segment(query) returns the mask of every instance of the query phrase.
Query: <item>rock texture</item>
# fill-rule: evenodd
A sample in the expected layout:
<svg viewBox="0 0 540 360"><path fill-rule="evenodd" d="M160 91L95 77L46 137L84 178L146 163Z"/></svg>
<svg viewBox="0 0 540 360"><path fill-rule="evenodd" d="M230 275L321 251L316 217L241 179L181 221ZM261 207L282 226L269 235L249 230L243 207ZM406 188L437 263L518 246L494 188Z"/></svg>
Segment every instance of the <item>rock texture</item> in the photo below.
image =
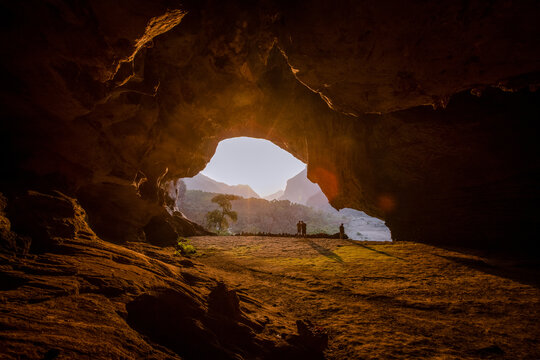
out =
<svg viewBox="0 0 540 360"><path fill-rule="evenodd" d="M468 1L462 2L442 1L437 3L384 1L379 2L346 0L338 4L321 1L296 2L282 12L279 43L299 81L318 94L334 109L357 116L367 112L384 113L425 105L444 107L452 95L458 92L485 85L505 85L511 77L538 71L538 51L534 45L539 31L534 20L538 14L538 5L531 1L518 2L502 1Z"/></svg>
<svg viewBox="0 0 540 360"><path fill-rule="evenodd" d="M140 0L110 4L102 1L39 1L2 3L3 23L1 73L5 80L0 96L2 107L1 139L3 167L2 188L9 199L31 188L40 191L59 190L81 201L93 230L102 238L119 243L138 238L162 216L174 222L163 206L174 203L167 190L170 181L197 174L210 158L219 140L239 135L267 138L308 163L308 178L317 182L335 208L352 207L386 220L394 239L488 247L504 241L518 246L533 244L538 221L539 177L537 134L540 30L536 24L538 5L533 1L476 1L403 4L399 1L330 3L322 1L211 1ZM176 220L193 229L180 215Z"/></svg>
<svg viewBox="0 0 540 360"><path fill-rule="evenodd" d="M173 0L27 0L0 3L1 24L0 91L0 281L0 333L3 356L10 358L202 358L318 358L325 344L324 334L316 334L307 323L298 327L297 343L280 341L256 315L265 313L256 303L221 284L194 262L171 259L155 246L174 244L178 235L200 234L203 230L176 211L179 178L195 176L210 159L219 141L236 135L269 139L308 164L308 178L317 182L333 206L355 208L385 220L396 240L507 249L513 247L534 255L540 211L538 119L540 114L540 50L537 1L374 1Z"/></svg>
<svg viewBox="0 0 540 360"><path fill-rule="evenodd" d="M283 359L303 358L314 351L321 356L321 349L279 340L275 335L277 324L272 324L264 314L269 309L245 296L240 297L224 283L216 280L202 264L172 255L173 249L163 250L140 241L122 246L103 241L94 234L85 220L85 213L77 201L61 193L49 194L31 192L19 200L10 216L17 225L10 229L2 213L0 232L3 245L7 231L14 236L24 236L13 230L31 233L31 243L25 252L0 252L0 354L3 359L43 359L88 357L94 359L236 359L240 358ZM27 205L26 212L19 212L23 203ZM49 248L43 252L44 244Z"/></svg>

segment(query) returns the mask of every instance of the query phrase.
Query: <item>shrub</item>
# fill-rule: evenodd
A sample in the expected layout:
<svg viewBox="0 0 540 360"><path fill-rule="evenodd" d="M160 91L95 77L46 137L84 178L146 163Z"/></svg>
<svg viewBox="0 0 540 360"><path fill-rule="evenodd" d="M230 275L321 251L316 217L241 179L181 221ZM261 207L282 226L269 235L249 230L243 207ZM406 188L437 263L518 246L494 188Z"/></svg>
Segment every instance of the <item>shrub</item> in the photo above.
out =
<svg viewBox="0 0 540 360"><path fill-rule="evenodd" d="M174 255L188 257L196 253L196 250L194 246L189 243L191 242L187 239L181 238L179 238L177 244L175 248L176 249Z"/></svg>

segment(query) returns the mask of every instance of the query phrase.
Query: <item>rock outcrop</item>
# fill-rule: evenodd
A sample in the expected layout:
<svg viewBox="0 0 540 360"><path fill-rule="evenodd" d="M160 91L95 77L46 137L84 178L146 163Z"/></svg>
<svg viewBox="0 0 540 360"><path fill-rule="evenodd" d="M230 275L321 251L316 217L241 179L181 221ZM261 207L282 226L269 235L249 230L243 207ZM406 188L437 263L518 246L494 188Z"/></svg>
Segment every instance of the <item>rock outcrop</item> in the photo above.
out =
<svg viewBox="0 0 540 360"><path fill-rule="evenodd" d="M17 225L11 228L0 212L0 245L11 244L11 238L5 236L17 237L31 236L31 243L25 252L0 251L0 352L2 359L44 359L89 357L95 359L225 359L250 358L273 359L278 358L291 359L315 352L320 355L321 350L277 339L275 335L276 330L264 314L268 309L257 303L257 314L253 304L243 301L222 282L216 280L202 264L174 255L172 247L167 250L140 242L132 242L123 246L104 241L96 236L86 222L86 214L76 200L60 193L50 194L31 192L18 200L10 216ZM25 213L20 211L22 204L27 206Z"/></svg>
<svg viewBox="0 0 540 360"><path fill-rule="evenodd" d="M3 168L1 187L9 199L30 189L47 193L55 189L78 199L87 212L92 229L102 238L119 243L138 238L164 213L170 181L197 174L209 160L220 139L241 135L267 138L307 163L309 179L317 182L335 208L352 207L386 220L394 239L487 247L510 242L518 247L533 244L539 216L537 208L539 171L537 134L539 66L537 6L536 2L452 2L403 4L397 1L328 3L323 1L190 2L141 0L111 4L99 1L41 1L4 3L3 55L0 70L3 76L1 137Z"/></svg>

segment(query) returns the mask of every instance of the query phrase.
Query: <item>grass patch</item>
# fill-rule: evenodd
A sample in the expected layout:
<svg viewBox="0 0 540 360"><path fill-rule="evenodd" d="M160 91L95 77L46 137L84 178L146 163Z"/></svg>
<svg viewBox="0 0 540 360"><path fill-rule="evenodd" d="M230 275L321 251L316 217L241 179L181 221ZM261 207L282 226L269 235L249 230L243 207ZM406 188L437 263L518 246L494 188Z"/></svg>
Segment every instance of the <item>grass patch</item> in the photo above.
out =
<svg viewBox="0 0 540 360"><path fill-rule="evenodd" d="M392 257L380 252L374 251L372 249L357 245L346 245L337 248L334 252L342 258L346 262L352 262L357 261L361 259L368 260L392 260Z"/></svg>
<svg viewBox="0 0 540 360"><path fill-rule="evenodd" d="M227 251L236 256L248 256L252 255L255 251L259 250L263 246L259 245L239 245L228 251Z"/></svg>
<svg viewBox="0 0 540 360"><path fill-rule="evenodd" d="M301 269L306 270L319 269L316 271L330 271L334 272L344 265L322 255L316 256L303 258L297 257L275 257L260 259L269 266L278 268L282 271L295 270L299 270Z"/></svg>
<svg viewBox="0 0 540 360"><path fill-rule="evenodd" d="M184 238L178 238L178 241L176 246L174 255L179 256L189 257L195 254L197 252L196 251L195 247L191 244L189 240Z"/></svg>

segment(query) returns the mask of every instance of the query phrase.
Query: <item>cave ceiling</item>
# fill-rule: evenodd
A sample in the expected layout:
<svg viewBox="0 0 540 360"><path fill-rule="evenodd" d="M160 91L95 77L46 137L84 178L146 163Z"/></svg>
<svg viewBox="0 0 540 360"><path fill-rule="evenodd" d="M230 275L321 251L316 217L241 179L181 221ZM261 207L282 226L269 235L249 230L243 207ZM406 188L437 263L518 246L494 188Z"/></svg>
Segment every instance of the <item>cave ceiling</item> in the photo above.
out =
<svg viewBox="0 0 540 360"><path fill-rule="evenodd" d="M537 132L540 61L538 5L535 1L402 2L398 1L185 1L48 1L7 2L0 6L3 19L1 72L5 80L1 95L2 106L3 186L6 193L9 189L49 187L77 196L93 221L107 229L106 219L113 219L107 201L114 202L116 209L130 209L129 227L141 227L162 210L166 182L198 173L207 164L220 140L239 135L267 138L308 164L308 177L319 184L335 208L352 207L385 219L395 239L439 243L485 244L499 241L507 231L506 223L521 221L522 241L528 243L538 223L538 185L539 170Z"/></svg>

